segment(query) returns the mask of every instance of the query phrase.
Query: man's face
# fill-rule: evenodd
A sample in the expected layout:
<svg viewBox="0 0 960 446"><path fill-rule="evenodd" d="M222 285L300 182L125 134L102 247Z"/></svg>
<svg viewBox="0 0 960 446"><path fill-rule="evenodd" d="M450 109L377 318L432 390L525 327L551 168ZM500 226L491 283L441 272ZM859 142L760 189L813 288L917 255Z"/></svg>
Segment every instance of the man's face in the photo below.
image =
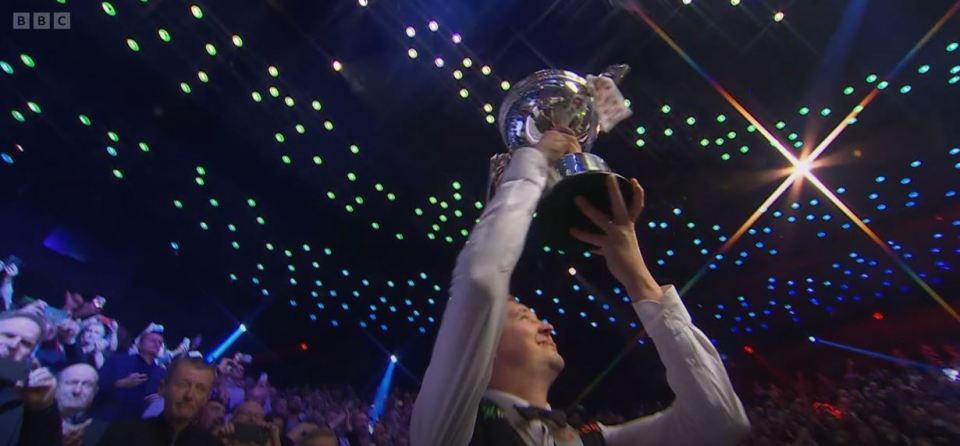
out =
<svg viewBox="0 0 960 446"><path fill-rule="evenodd" d="M564 368L564 360L558 352L552 337L553 326L548 323L541 322L533 312L526 306L509 300L507 310L507 314L496 356L495 365L507 365L518 368L541 368L546 367L558 373Z"/></svg>
<svg viewBox="0 0 960 446"><path fill-rule="evenodd" d="M157 333L147 333L141 337L138 347L140 353L149 355L154 357L159 356L163 346L163 338L161 334Z"/></svg>
<svg viewBox="0 0 960 446"><path fill-rule="evenodd" d="M213 370L194 367L188 364L175 368L172 375L168 375L158 392L165 400L165 413L173 419L182 420L191 419L196 416L207 402L215 378Z"/></svg>
<svg viewBox="0 0 960 446"><path fill-rule="evenodd" d="M263 407L260 404L253 401L247 401L238 406L233 413L231 421L235 423L256 424L263 423L265 415Z"/></svg>
<svg viewBox="0 0 960 446"><path fill-rule="evenodd" d="M33 320L23 317L15 317L7 319L0 320L0 357L20 361L24 360L31 355L34 348L40 340L41 328Z"/></svg>
<svg viewBox="0 0 960 446"><path fill-rule="evenodd" d="M369 434L369 419L366 413L361 412L354 413L351 421L353 429L357 432L361 432L365 434Z"/></svg>
<svg viewBox="0 0 960 446"><path fill-rule="evenodd" d="M316 436L312 437L307 441L302 444L302 446L338 446L338 441L336 437L331 435L332 436Z"/></svg>
<svg viewBox="0 0 960 446"><path fill-rule="evenodd" d="M83 411L90 407L97 390L98 374L94 368L85 364L76 364L65 369L61 372L55 395L56 399L61 410L76 410Z"/></svg>
<svg viewBox="0 0 960 446"><path fill-rule="evenodd" d="M96 323L89 326L82 332L81 339L82 345L99 346L105 337L105 330L103 324Z"/></svg>
<svg viewBox="0 0 960 446"><path fill-rule="evenodd" d="M225 420L225 407L220 401L210 400L203 406L198 423L201 428L205 430L211 430L215 427L223 424Z"/></svg>

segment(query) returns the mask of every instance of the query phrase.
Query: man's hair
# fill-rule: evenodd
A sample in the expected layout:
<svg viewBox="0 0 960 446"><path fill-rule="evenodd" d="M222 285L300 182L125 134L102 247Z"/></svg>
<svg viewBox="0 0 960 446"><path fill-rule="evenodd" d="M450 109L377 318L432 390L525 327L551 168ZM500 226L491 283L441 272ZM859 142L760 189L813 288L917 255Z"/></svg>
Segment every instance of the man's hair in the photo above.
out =
<svg viewBox="0 0 960 446"><path fill-rule="evenodd" d="M77 368L85 366L93 370L94 374L97 378L98 383L99 381L99 371L95 367L90 365L86 363L81 362L79 363L72 364L62 369L57 375L57 381L58 383L62 382L62 377L65 372L69 369Z"/></svg>
<svg viewBox="0 0 960 446"><path fill-rule="evenodd" d="M214 367L203 360L198 358L186 357L181 357L174 360L168 367L166 374L167 379L175 376L178 370L183 367L188 367L199 370L208 371L216 378L216 370Z"/></svg>
<svg viewBox="0 0 960 446"><path fill-rule="evenodd" d="M40 334L38 340L38 344L44 340L46 336L45 321L41 318L33 314L20 311L7 311L0 313L0 320L4 320L18 318L22 318L27 319L35 323L40 328Z"/></svg>

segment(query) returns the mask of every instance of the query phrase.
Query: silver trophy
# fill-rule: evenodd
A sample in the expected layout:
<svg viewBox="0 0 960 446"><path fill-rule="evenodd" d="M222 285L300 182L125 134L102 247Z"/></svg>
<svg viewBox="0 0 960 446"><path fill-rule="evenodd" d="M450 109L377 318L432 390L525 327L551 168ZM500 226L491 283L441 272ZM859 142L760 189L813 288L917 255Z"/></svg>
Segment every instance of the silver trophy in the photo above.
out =
<svg viewBox="0 0 960 446"><path fill-rule="evenodd" d="M551 177L551 185L539 204L535 226L542 242L557 249L586 248L585 244L569 236L569 229L575 227L591 231L599 230L579 211L574 202L575 197L583 196L597 208L609 214L611 207L605 181L608 174L617 176L626 204L632 197L632 187L627 179L614 173L603 159L590 151L600 132L600 118L594 92L584 77L566 70L546 69L532 74L513 87L499 108L499 127L506 146L511 152L519 148L536 146L544 132L555 128L576 135L583 152L564 155L554 167ZM488 190L488 200L496 190L510 157L510 152L496 155L491 159L490 183ZM627 65L616 65L608 68L601 76L609 77L618 84L630 69Z"/></svg>

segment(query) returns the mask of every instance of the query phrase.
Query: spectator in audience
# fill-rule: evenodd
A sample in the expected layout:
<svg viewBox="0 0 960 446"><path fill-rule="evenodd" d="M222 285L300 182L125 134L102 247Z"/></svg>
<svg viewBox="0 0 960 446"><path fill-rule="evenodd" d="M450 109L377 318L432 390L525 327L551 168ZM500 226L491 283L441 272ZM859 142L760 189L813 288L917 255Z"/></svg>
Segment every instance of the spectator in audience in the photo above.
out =
<svg viewBox="0 0 960 446"><path fill-rule="evenodd" d="M243 365L234 358L222 358L218 365L221 383L220 385L221 393L225 395L227 399L227 406L228 410L232 410L238 406L246 400L244 386L245 369Z"/></svg>
<svg viewBox="0 0 960 446"><path fill-rule="evenodd" d="M109 428L103 437L100 446L221 446L222 442L208 432L191 423L207 402L214 382L216 370L199 358L184 357L176 360L170 365L167 376L161 381L158 391L166 403L161 417L116 423ZM152 347L147 345L140 348L141 351Z"/></svg>
<svg viewBox="0 0 960 446"><path fill-rule="evenodd" d="M98 376L96 369L87 364L79 363L67 367L59 373L56 395L57 406L62 419L63 442L65 446L95 446L99 441L107 427L107 423L90 417L89 410L97 390Z"/></svg>
<svg viewBox="0 0 960 446"><path fill-rule="evenodd" d="M328 428L319 428L305 434L300 442L295 444L297 446L338 446L339 442L337 437L333 431Z"/></svg>
<svg viewBox="0 0 960 446"><path fill-rule="evenodd" d="M147 332L140 335L137 347L138 353L129 355L114 355L107 360L100 372L100 388L95 401L94 414L96 418L111 422L141 417L149 403L157 397L157 389L164 376L164 369L156 365L155 361L163 346L163 335L155 332Z"/></svg>
<svg viewBox="0 0 960 446"><path fill-rule="evenodd" d="M75 345L79 329L79 324L74 320L68 317L55 324L48 319L45 319L45 338L34 355L43 366L49 368L54 371L59 371L68 365L67 350Z"/></svg>
<svg viewBox="0 0 960 446"><path fill-rule="evenodd" d="M2 307L0 311L11 311L15 309L15 305L13 299L13 285L14 279L19 273L19 268L15 262L9 262L0 261L0 276L3 276L0 280L0 298L2 298Z"/></svg>
<svg viewBox="0 0 960 446"><path fill-rule="evenodd" d="M225 423L226 413L225 405L221 401L214 399L210 399L204 406L196 422L197 426L205 431L213 433L216 429Z"/></svg>
<svg viewBox="0 0 960 446"><path fill-rule="evenodd" d="M61 444L60 416L57 411L54 395L57 381L47 368L28 369L32 351L44 336L44 321L33 313L17 312L0 312L0 365L3 373L0 379L0 445L11 446L21 445L30 446L56 446Z"/></svg>
<svg viewBox="0 0 960 446"><path fill-rule="evenodd" d="M100 317L92 317L82 321L79 340L74 349L68 349L68 360L72 362L81 362L89 364L98 369L102 368L106 361L107 357L117 350L118 343L117 334L119 326L115 320L111 320L109 330Z"/></svg>

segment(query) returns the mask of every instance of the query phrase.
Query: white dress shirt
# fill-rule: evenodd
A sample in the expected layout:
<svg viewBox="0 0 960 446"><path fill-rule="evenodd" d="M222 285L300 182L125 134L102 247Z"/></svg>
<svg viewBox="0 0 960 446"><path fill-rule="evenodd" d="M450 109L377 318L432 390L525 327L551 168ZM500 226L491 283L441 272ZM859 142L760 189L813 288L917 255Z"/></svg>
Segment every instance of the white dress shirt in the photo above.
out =
<svg viewBox="0 0 960 446"><path fill-rule="evenodd" d="M485 395L501 408L514 411L512 404L523 404L515 396L486 392L508 305L510 277L521 254L534 212L547 182L549 168L544 155L533 147L515 150L496 194L487 206L458 257L452 280L450 294L429 365L413 411L411 423L411 444L415 446L449 446L468 445L472 437L480 401ZM749 432L749 423L717 352L704 334L694 326L674 287L664 286L662 299L634 302L633 307L654 343L665 366L668 383L677 397L671 407L658 413L615 426L600 426L608 446L735 444ZM539 421L526 423L527 433L514 424L529 445L554 445L552 438Z"/></svg>

